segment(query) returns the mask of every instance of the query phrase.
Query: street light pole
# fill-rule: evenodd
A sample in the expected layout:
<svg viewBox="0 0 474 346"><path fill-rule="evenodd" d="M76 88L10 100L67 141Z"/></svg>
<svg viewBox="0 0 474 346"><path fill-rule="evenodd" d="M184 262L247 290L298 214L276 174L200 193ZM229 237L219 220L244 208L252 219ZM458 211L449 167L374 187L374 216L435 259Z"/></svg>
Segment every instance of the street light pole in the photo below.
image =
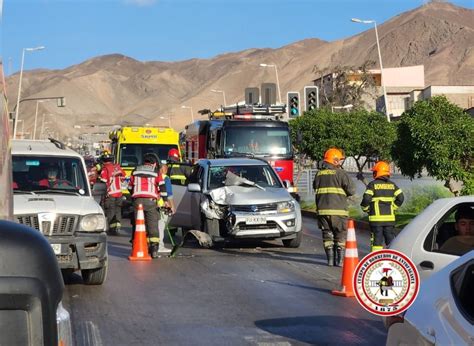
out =
<svg viewBox="0 0 474 346"><path fill-rule="evenodd" d="M226 105L226 101L225 92L222 90L220 90L212 89L211 92L218 93L222 93L223 95L223 102L224 102L223 106L225 107Z"/></svg>
<svg viewBox="0 0 474 346"><path fill-rule="evenodd" d="M277 87L278 89L279 103L282 104L281 95L279 79L278 75L277 66L276 64L267 64L261 63L260 66L263 67L274 67L275 69L276 77Z"/></svg>
<svg viewBox="0 0 474 346"><path fill-rule="evenodd" d="M17 100L15 117L13 133L13 139L17 138L16 137L17 132L17 128L19 112L19 108L21 93L22 79L24 63L25 51L32 51L41 50L45 48L44 46L38 46L40 47L30 48L23 48L22 53L22 57L20 71L19 83Z"/></svg>
<svg viewBox="0 0 474 346"><path fill-rule="evenodd" d="M38 113L39 103L44 102L40 100L38 100L36 104L35 118L34 123L33 138L31 139L35 140L36 138L37 119Z"/></svg>
<svg viewBox="0 0 474 346"><path fill-rule="evenodd" d="M192 107L183 105L181 108L186 109L190 109L191 113L192 122L194 122L194 118L193 111Z"/></svg>
<svg viewBox="0 0 474 346"><path fill-rule="evenodd" d="M375 20L363 20L356 18L352 18L351 21L356 23L369 24L374 24L374 26L376 37L376 42L378 51L379 61L381 73L381 84L383 89L384 103L384 109L388 122L390 122L390 118L388 110L387 96L384 78L383 75L383 68L379 39L377 27L376 22Z"/></svg>

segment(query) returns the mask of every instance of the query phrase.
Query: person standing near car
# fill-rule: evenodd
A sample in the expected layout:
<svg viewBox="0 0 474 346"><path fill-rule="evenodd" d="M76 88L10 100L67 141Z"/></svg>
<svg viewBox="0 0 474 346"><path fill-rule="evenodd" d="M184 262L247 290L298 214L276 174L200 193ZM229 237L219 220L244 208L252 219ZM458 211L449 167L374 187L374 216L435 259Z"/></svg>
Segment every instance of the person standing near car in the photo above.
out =
<svg viewBox="0 0 474 346"><path fill-rule="evenodd" d="M169 164L168 171L171 182L175 184L184 185L188 176L190 175L190 166L180 164L180 155L178 149L173 148L168 151L168 160Z"/></svg>
<svg viewBox="0 0 474 346"><path fill-rule="evenodd" d="M157 258L158 254L160 237L159 239L158 223L160 216L157 206L157 202L161 197L166 204L167 196L165 183L159 172L159 159L155 153L146 153L143 159L144 164L137 167L132 173L130 178L129 187L133 201L135 220L137 216L137 210L139 203L143 206L147 236L148 240L150 253L152 258ZM132 236L132 245L133 243L133 231Z"/></svg>
<svg viewBox="0 0 474 346"><path fill-rule="evenodd" d="M394 211L400 207L405 199L402 191L395 183L390 180L390 167L388 163L383 161L378 161L372 169L374 180L368 184L361 203L362 210L369 214L369 221L371 232L371 251L375 251L383 249L383 241L388 246L395 237L394 227L396 219Z"/></svg>
<svg viewBox="0 0 474 346"><path fill-rule="evenodd" d="M164 243L165 233L166 228L168 224L170 217L175 213L175 208L173 198L173 194L171 181L169 176L167 175L168 171L168 161L163 160L159 171L163 180L165 184L167 196L167 203L161 197L158 201L158 206L160 213L160 219L158 223L159 233L159 237L160 239L158 252L163 253L170 253L171 249L167 248Z"/></svg>
<svg viewBox="0 0 474 346"><path fill-rule="evenodd" d="M313 182L313 186L315 193L315 200L318 225L322 231L323 239L323 244L327 258L327 264L330 266L342 266L347 231L348 207L347 198L355 194L355 186L348 174L341 168L344 158L342 151L336 148L330 148L325 152L323 165L322 169L318 171Z"/></svg>
<svg viewBox="0 0 474 346"><path fill-rule="evenodd" d="M119 165L112 162L113 158L110 154L106 153L102 155L101 160L103 163L102 169L100 175L100 180L106 184L106 194L103 203L105 213L107 218L108 226L108 233L111 235L118 235L121 228L121 219L122 193L122 185L125 179L125 173Z"/></svg>

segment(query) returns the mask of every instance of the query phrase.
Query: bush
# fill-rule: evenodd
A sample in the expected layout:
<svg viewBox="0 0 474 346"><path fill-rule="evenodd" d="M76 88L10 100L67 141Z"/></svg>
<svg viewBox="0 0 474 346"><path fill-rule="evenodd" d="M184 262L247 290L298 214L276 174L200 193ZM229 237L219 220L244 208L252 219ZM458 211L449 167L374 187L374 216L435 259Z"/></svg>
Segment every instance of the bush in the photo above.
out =
<svg viewBox="0 0 474 346"><path fill-rule="evenodd" d="M434 201L440 198L453 197L453 194L449 190L442 186L436 185L429 185L425 186L417 186L412 188L408 190L404 190L405 202L399 210L402 213L418 214Z"/></svg>

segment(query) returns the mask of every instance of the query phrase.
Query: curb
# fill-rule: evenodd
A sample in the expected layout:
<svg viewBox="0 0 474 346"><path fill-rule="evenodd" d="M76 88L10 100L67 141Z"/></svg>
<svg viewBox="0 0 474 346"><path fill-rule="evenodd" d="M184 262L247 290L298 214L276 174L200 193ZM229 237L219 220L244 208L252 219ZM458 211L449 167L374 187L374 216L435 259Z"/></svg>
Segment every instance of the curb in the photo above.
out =
<svg viewBox="0 0 474 346"><path fill-rule="evenodd" d="M370 230L369 223L365 221L356 220L354 219L355 226L356 230L360 231L364 231L369 232ZM303 216L312 218L316 218L316 213L312 211L302 209L301 211L302 215Z"/></svg>

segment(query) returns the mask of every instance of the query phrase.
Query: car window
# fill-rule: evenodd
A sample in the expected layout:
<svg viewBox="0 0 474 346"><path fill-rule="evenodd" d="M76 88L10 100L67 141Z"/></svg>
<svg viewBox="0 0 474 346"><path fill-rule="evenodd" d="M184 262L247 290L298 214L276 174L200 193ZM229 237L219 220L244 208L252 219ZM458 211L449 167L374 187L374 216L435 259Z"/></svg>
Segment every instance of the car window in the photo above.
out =
<svg viewBox="0 0 474 346"><path fill-rule="evenodd" d="M264 165L242 165L238 166L213 166L209 168L208 187L210 189L216 189L224 186L226 180L227 172L230 172L242 178L244 178L264 188L269 187L281 187L280 183L271 167Z"/></svg>
<svg viewBox="0 0 474 346"><path fill-rule="evenodd" d="M454 271L451 275L451 287L454 299L459 309L464 316L469 320L471 324L474 324L474 262L470 261L464 265Z"/></svg>
<svg viewBox="0 0 474 346"><path fill-rule="evenodd" d="M48 157L44 156L20 155L13 155L13 187L15 191L26 191L59 190L64 191L79 192L83 193L88 191L88 183L83 171L80 159L72 157L64 157L54 156Z"/></svg>
<svg viewBox="0 0 474 346"><path fill-rule="evenodd" d="M474 249L474 216L465 216L460 220L456 221L457 212L466 215L466 209L468 215L473 215L474 209L474 204L470 203L463 203L458 205L454 208L447 212L433 228L427 236L424 243L424 248L426 251L442 253L460 256ZM469 217L471 221L464 219Z"/></svg>

